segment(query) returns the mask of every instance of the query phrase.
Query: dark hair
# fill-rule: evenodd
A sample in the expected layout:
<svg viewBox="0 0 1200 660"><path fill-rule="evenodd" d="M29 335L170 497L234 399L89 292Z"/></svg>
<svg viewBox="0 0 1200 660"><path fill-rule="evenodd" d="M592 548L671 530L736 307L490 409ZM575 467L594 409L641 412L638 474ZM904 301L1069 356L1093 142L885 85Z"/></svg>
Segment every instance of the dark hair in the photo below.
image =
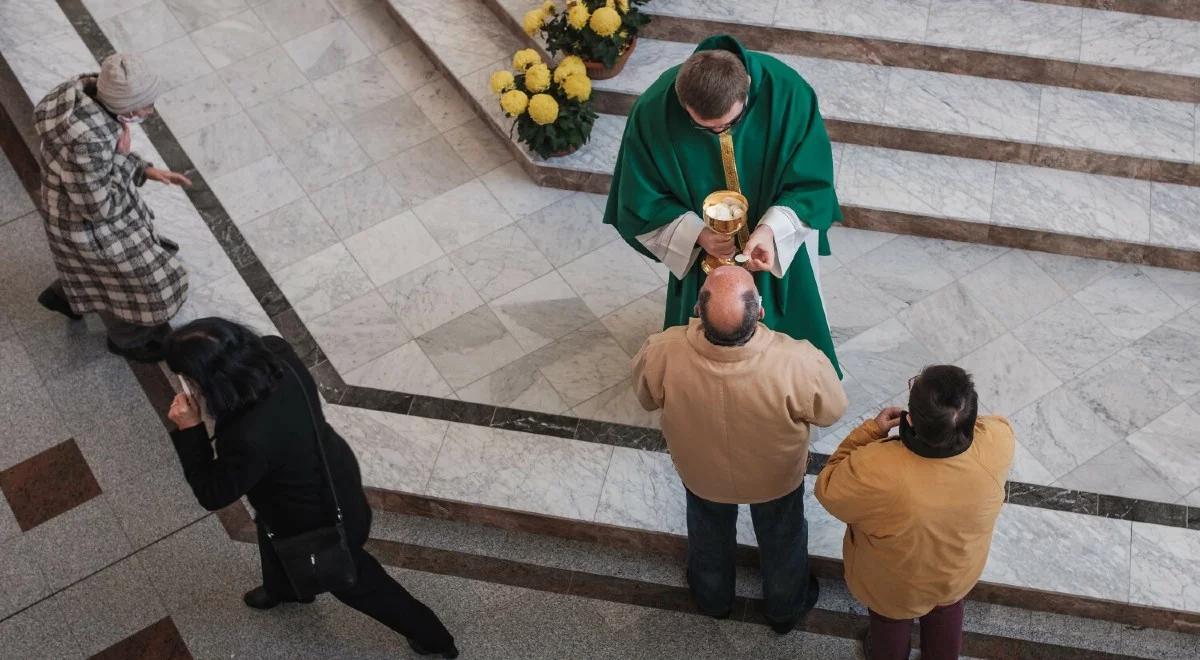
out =
<svg viewBox="0 0 1200 660"><path fill-rule="evenodd" d="M949 365L938 365L925 368L915 380L909 393L909 411L914 432L920 443L936 450L948 450L971 445L978 412L978 396L970 375L960 367Z"/></svg>
<svg viewBox="0 0 1200 660"><path fill-rule="evenodd" d="M222 318L210 317L196 320L172 332L164 342L165 361L173 372L185 376L197 386L213 418L219 423L248 408L268 395L282 376L283 362L266 347L259 336L244 326Z"/></svg>
<svg viewBox="0 0 1200 660"><path fill-rule="evenodd" d="M676 77L675 86L676 95L684 106L692 109L701 119L709 120L719 119L729 112L735 103L746 99L750 83L746 67L736 54L722 50L709 50L698 52L689 57L681 67Z"/></svg>
<svg viewBox="0 0 1200 660"><path fill-rule="evenodd" d="M759 318L759 306L757 294L752 290L747 290L741 294L743 305L743 317L739 325L728 331L722 331L709 323L707 313L708 305L713 294L708 290L701 290L698 301L699 312L705 337L710 343L720 346L742 346L754 336Z"/></svg>

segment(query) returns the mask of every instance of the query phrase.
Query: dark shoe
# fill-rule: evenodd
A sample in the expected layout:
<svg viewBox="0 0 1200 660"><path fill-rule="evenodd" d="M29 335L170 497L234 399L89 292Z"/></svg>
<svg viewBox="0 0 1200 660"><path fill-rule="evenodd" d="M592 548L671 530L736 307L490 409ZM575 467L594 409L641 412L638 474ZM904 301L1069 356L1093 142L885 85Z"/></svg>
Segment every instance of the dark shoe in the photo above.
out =
<svg viewBox="0 0 1200 660"><path fill-rule="evenodd" d="M279 599L269 594L264 586L259 586L244 594L243 599L244 604L252 608L262 610L268 610L273 608L283 602L292 602L304 604L308 604L314 602L314 598L311 597L297 600L285 599Z"/></svg>
<svg viewBox="0 0 1200 660"><path fill-rule="evenodd" d="M62 314L72 320L81 320L82 316L73 312L67 300L51 288L47 288L38 296L37 301L39 304L48 310Z"/></svg>
<svg viewBox="0 0 1200 660"><path fill-rule="evenodd" d="M807 615L815 606L819 598L820 588L818 580L810 574L809 583L804 609L800 615L790 620L781 622L769 621L770 625L775 632L781 635L785 635L794 630L797 624L804 619Z"/></svg>
<svg viewBox="0 0 1200 660"><path fill-rule="evenodd" d="M687 586L698 611L704 615L717 620L723 620L728 618L732 612L732 608L723 612L717 613L712 613L704 610L699 604L690 576L690 569L685 569L685 582Z"/></svg>
<svg viewBox="0 0 1200 660"><path fill-rule="evenodd" d="M440 651L430 651L426 649L413 639L408 639L408 643L411 649L417 654L422 656L437 655L449 660L453 660L459 656L459 651L453 643L448 650Z"/></svg>
<svg viewBox="0 0 1200 660"><path fill-rule="evenodd" d="M154 341L141 346L127 349L122 349L115 345L110 338L106 343L109 351L114 354L136 362L153 364L161 361L163 356L161 343Z"/></svg>

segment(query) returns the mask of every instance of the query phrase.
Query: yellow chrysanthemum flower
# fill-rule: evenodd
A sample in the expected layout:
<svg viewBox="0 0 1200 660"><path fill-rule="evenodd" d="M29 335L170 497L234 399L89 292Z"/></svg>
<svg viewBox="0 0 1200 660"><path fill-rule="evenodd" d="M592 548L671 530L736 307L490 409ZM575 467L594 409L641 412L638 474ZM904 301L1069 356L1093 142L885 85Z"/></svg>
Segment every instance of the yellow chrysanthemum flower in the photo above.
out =
<svg viewBox="0 0 1200 660"><path fill-rule="evenodd" d="M529 116L536 123L540 125L546 125L555 122L558 116L559 108L557 101L551 96L547 94L536 94L529 100L528 105Z"/></svg>
<svg viewBox="0 0 1200 660"><path fill-rule="evenodd" d="M546 13L551 15L556 12L556 8L554 0L546 0L541 7L542 11Z"/></svg>
<svg viewBox="0 0 1200 660"><path fill-rule="evenodd" d="M616 0L616 8L622 13L628 13L630 5L629 4L629 0Z"/></svg>
<svg viewBox="0 0 1200 660"><path fill-rule="evenodd" d="M569 77L575 75L586 75L586 66L579 56L571 55L564 58L557 66L554 71L554 81L560 84Z"/></svg>
<svg viewBox="0 0 1200 660"><path fill-rule="evenodd" d="M515 117L524 113L529 103L529 98L524 91L514 89L506 92L500 97L500 106L509 117Z"/></svg>
<svg viewBox="0 0 1200 660"><path fill-rule="evenodd" d="M537 51L531 48L518 50L513 57L513 69L519 72L523 72L533 65L541 63L541 58Z"/></svg>
<svg viewBox="0 0 1200 660"><path fill-rule="evenodd" d="M500 70L493 73L490 79L490 85L492 92L498 96L514 87L515 83L514 77L512 73L504 70Z"/></svg>
<svg viewBox="0 0 1200 660"><path fill-rule="evenodd" d="M526 89L531 92L536 93L542 92L548 89L551 83L551 74L547 65L543 63L539 63L532 66L526 71L524 81Z"/></svg>
<svg viewBox="0 0 1200 660"><path fill-rule="evenodd" d="M590 97L592 86L590 79L585 75L573 75L566 78L562 83L562 87L563 91L568 98L582 102L587 101Z"/></svg>
<svg viewBox="0 0 1200 660"><path fill-rule="evenodd" d="M616 10L608 7L600 7L592 15L589 21L589 25L596 34L602 37L607 37L615 34L622 24L622 19Z"/></svg>
<svg viewBox="0 0 1200 660"><path fill-rule="evenodd" d="M570 6L567 15L568 24L573 28L577 30L581 30L588 24L590 17L590 13L587 7L581 3L576 3Z"/></svg>
<svg viewBox="0 0 1200 660"><path fill-rule="evenodd" d="M544 10L539 8L530 11L525 14L523 20L523 28L527 35L532 36L536 35L541 29L549 17Z"/></svg>

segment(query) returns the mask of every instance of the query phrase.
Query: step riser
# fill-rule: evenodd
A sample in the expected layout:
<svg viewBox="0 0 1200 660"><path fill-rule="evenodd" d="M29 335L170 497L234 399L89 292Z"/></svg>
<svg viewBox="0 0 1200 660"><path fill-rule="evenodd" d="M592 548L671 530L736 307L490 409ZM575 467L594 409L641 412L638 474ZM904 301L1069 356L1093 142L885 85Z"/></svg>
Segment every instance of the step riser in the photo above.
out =
<svg viewBox="0 0 1200 660"><path fill-rule="evenodd" d="M1200 21L1200 5L1193 0L1026 0L1038 3L1140 14L1169 18Z"/></svg>

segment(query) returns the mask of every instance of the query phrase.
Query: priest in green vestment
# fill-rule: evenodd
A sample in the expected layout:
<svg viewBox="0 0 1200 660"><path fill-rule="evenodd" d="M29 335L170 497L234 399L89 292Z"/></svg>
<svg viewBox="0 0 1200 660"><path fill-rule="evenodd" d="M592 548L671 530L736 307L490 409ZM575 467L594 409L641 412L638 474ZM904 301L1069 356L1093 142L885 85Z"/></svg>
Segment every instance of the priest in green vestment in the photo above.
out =
<svg viewBox="0 0 1200 660"><path fill-rule="evenodd" d="M734 239L709 229L701 218L703 200L717 190L739 190L748 200L749 239L743 250L763 299L764 323L770 328L807 341L824 351L841 376L820 292L818 255L830 255L827 233L832 223L842 219L833 183L832 150L812 89L794 69L769 55L745 49L732 37L722 35L706 38L684 64L669 69L641 95L630 112L612 181L604 219L636 250L665 264L671 271L664 327L688 324L705 276L700 265L701 252L728 259L736 255Z"/></svg>

